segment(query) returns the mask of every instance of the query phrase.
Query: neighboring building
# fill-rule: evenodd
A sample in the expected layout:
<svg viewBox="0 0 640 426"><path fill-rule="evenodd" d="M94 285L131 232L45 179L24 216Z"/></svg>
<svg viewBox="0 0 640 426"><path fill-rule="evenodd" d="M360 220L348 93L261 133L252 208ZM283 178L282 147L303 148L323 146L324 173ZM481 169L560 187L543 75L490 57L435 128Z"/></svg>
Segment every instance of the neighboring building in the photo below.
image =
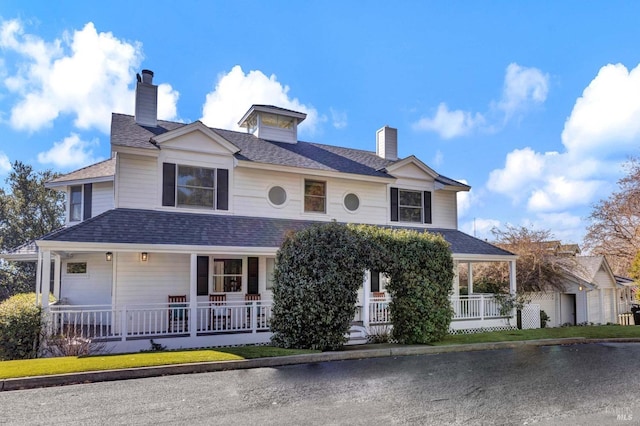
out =
<svg viewBox="0 0 640 426"><path fill-rule="evenodd" d="M75 325L75 329L114 341L114 351L147 349L149 338L160 339L170 348L268 342L272 279L276 253L286 232L329 221L401 227L442 234L450 244L457 272L459 263L509 262L511 291L515 292L515 255L458 231L457 193L471 187L441 175L414 156L398 158L398 130L385 126L376 133L375 152L299 141L296 130L307 115L275 106L253 105L239 121L245 132L209 128L199 121L188 124L156 120L157 88L152 82L153 73L145 69L136 89L136 116L113 114L111 129L112 158L50 181L47 186L67 193L67 227L37 240L37 251L31 250L31 260L39 261L37 291L44 294L53 293L60 302L49 308L54 327ZM510 318L502 318L495 300L487 295L458 296L457 278L452 299L455 313L452 329L504 327ZM369 325L389 321L383 274L368 273L359 295L359 309L355 322L363 330ZM23 250L3 255L6 260L28 260Z"/></svg>
<svg viewBox="0 0 640 426"><path fill-rule="evenodd" d="M562 285L563 291L536 292L531 294L531 304L540 304L540 309L544 311L550 318L548 326L553 327L564 325L591 324L618 324L620 314L628 313L632 304L634 283L630 280L614 275L604 256L568 256L564 265Z"/></svg>

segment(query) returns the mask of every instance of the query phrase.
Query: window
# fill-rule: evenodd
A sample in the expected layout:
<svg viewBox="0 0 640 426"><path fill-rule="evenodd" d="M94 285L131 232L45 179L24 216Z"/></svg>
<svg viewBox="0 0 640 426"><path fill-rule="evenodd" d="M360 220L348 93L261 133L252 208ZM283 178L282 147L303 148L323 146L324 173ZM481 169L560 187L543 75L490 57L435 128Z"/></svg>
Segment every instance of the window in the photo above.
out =
<svg viewBox="0 0 640 426"><path fill-rule="evenodd" d="M390 198L391 204L390 208L391 212L391 221L396 221L418 223L432 223L432 210L431 191L426 191L404 190L396 188L391 188Z"/></svg>
<svg viewBox="0 0 640 426"><path fill-rule="evenodd" d="M198 207L222 210L228 210L228 182L229 178L227 169L216 169L184 165L177 165L173 163L163 163L162 206Z"/></svg>
<svg viewBox="0 0 640 426"><path fill-rule="evenodd" d="M280 206L284 204L287 198L287 195L285 189L279 186L274 186L269 190L268 194L268 198L271 203L276 206Z"/></svg>
<svg viewBox="0 0 640 426"><path fill-rule="evenodd" d="M399 220L405 222L415 222L422 223L422 193L418 191L399 190Z"/></svg>
<svg viewBox="0 0 640 426"><path fill-rule="evenodd" d="M326 183L321 181L305 180L304 197L304 212L313 212L326 213Z"/></svg>
<svg viewBox="0 0 640 426"><path fill-rule="evenodd" d="M215 259L213 263L213 292L238 292L242 291L242 259Z"/></svg>
<svg viewBox="0 0 640 426"><path fill-rule="evenodd" d="M274 281L273 275L275 268L275 258L267 258L266 261L266 289L268 290L272 290Z"/></svg>
<svg viewBox="0 0 640 426"><path fill-rule="evenodd" d="M177 192L177 206L193 206L214 208L214 199L215 189L214 185L215 177L215 170L204 168L178 165Z"/></svg>
<svg viewBox="0 0 640 426"><path fill-rule="evenodd" d="M261 121L262 125L281 128L286 129L293 129L294 119L290 117L276 115L274 114L263 113L261 116Z"/></svg>
<svg viewBox="0 0 640 426"><path fill-rule="evenodd" d="M82 186L78 185L79 186L72 186L70 190L69 213L69 221L80 221L82 218Z"/></svg>
<svg viewBox="0 0 640 426"><path fill-rule="evenodd" d="M344 205L347 210L352 212L357 210L359 207L359 199L357 195L353 193L350 193L345 196L344 201Z"/></svg>
<svg viewBox="0 0 640 426"><path fill-rule="evenodd" d="M69 274L86 274L87 272L87 263L85 262L75 262L73 263L67 263L66 268L66 273Z"/></svg>

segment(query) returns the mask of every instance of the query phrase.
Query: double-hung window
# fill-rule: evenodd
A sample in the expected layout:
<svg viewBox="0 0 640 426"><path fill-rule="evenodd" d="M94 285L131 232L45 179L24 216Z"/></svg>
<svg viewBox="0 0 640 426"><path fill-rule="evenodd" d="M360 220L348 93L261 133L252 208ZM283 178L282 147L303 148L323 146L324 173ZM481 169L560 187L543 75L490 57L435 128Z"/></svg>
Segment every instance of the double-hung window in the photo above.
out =
<svg viewBox="0 0 640 426"><path fill-rule="evenodd" d="M407 222L414 223L432 223L431 192L427 191L406 190L397 188L391 188L391 221Z"/></svg>
<svg viewBox="0 0 640 426"><path fill-rule="evenodd" d="M309 212L326 213L326 183L322 181L310 180L305 180L304 185L304 211Z"/></svg>
<svg viewBox="0 0 640 426"><path fill-rule="evenodd" d="M163 163L163 179L162 202L163 206L206 208L220 210L228 210L228 170L176 164L172 163Z"/></svg>
<svg viewBox="0 0 640 426"><path fill-rule="evenodd" d="M74 186L70 187L69 212L69 221L78 221L82 220L82 185Z"/></svg>

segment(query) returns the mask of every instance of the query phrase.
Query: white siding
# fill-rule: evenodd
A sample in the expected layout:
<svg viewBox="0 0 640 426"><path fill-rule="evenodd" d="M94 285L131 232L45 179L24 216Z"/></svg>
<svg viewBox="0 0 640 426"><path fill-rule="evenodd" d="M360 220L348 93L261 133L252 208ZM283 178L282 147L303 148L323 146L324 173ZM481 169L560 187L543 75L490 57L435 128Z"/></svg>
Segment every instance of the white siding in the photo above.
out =
<svg viewBox="0 0 640 426"><path fill-rule="evenodd" d="M548 327L557 327L562 325L560 316L558 298L560 293L544 293L539 292L531 294L531 299L530 303L535 304L539 304L541 311L545 311L545 313L551 318L547 324Z"/></svg>
<svg viewBox="0 0 640 426"><path fill-rule="evenodd" d="M149 253L149 260L145 262L140 261L140 253L135 253L115 253L114 257L117 264L116 270L117 284L115 299L116 304L121 305L156 303L167 303L169 295L190 295L190 255L184 254Z"/></svg>
<svg viewBox="0 0 640 426"><path fill-rule="evenodd" d="M64 299L63 302L75 305L107 305L111 304L112 273L112 262L107 262L104 253L95 253L91 254L83 253L74 253L72 258L63 260L61 266L61 278L60 299ZM79 263L82 262L87 262L87 274L67 274L67 263Z"/></svg>
<svg viewBox="0 0 640 426"><path fill-rule="evenodd" d="M235 184L233 204L235 214L240 215L316 220L336 220L342 222L355 222L362 223L383 224L387 222L387 189L385 184L345 179L319 177L311 175L302 176L297 174L242 168L237 168L234 177ZM318 180L326 182L327 200L327 214L317 213L305 213L303 208L304 198L304 178ZM287 192L287 201L281 206L274 206L268 200L268 190L274 186L281 186ZM349 212L344 206L344 196L349 193L355 193L360 201L360 207L354 212Z"/></svg>
<svg viewBox="0 0 640 426"><path fill-rule="evenodd" d="M159 196L161 184L158 180L157 159L150 157L135 156L124 154L119 154L118 158L117 183L117 206L121 208L138 208L147 209L153 206L159 205Z"/></svg>
<svg viewBox="0 0 640 426"><path fill-rule="evenodd" d="M432 226L442 228L457 229L457 197L455 192L439 190L432 193Z"/></svg>
<svg viewBox="0 0 640 426"><path fill-rule="evenodd" d="M94 183L92 190L92 216L96 216L106 211L114 208L114 187L113 182L102 182L100 183Z"/></svg>
<svg viewBox="0 0 640 426"><path fill-rule="evenodd" d="M602 319L600 305L600 290L592 290L587 293L588 309L588 321L597 324L602 323Z"/></svg>

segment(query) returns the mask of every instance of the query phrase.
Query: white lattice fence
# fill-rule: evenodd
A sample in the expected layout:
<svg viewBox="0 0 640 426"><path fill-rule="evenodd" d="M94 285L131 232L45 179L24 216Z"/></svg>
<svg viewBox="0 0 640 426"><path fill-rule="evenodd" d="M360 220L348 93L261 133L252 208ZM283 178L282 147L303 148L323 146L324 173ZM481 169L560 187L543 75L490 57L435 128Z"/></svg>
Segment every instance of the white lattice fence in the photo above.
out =
<svg viewBox="0 0 640 426"><path fill-rule="evenodd" d="M536 329L541 328L540 313L540 304L527 304L522 308L521 313L521 323L522 329Z"/></svg>

